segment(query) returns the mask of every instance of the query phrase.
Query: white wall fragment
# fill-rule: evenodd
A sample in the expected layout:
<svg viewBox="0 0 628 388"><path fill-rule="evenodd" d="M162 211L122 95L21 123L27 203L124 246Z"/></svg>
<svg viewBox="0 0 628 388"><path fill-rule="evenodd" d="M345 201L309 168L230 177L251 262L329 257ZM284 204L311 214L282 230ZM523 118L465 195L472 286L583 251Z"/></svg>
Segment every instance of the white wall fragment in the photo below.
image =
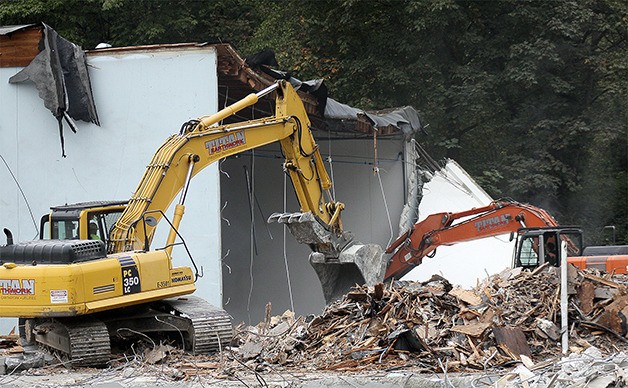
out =
<svg viewBox="0 0 628 388"><path fill-rule="evenodd" d="M472 287L476 285L477 281L487 277L487 274L495 274L510 266L515 241L509 242L509 234L466 242L450 246L441 246L436 251L435 258L424 258L423 263L404 276L404 280L426 281L434 274L438 274L448 279L451 283L465 287ZM457 212L487 205L493 200L464 170L459 164L452 160L448 160L446 166L439 171L435 172L432 179L424 184L423 191L423 197L419 206L419 222L431 214L443 212Z"/></svg>

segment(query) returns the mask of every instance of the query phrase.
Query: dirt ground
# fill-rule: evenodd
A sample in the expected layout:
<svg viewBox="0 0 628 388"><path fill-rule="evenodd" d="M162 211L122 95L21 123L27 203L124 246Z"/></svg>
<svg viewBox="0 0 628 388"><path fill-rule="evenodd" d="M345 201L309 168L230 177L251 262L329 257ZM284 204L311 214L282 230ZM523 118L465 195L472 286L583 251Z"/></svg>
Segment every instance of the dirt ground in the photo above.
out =
<svg viewBox="0 0 628 388"><path fill-rule="evenodd" d="M141 357L126 358L113 360L108 368L67 368L59 363L20 371L11 371L0 377L0 387L98 387L107 388L130 387L267 387L305 387L309 388L338 387L413 387L423 388L460 387L570 387L622 387L628 385L628 355L622 352L606 356L594 346L582 352L540 361L532 365L519 362L488 370L448 374L446 360L440 365L443 373L436 373L417 367L379 369L377 365L359 370L332 371L307 369L303 367L281 367L276 365L247 363L222 355L206 356L193 356L175 352L162 361L153 364Z"/></svg>
<svg viewBox="0 0 628 388"><path fill-rule="evenodd" d="M5 374L0 375L0 387L104 387L108 388L129 387L204 387L208 386L227 387L353 387L358 386L381 387L453 387L488 386L499 378L500 373L436 374L416 367L384 369L383 365L356 371L336 371L316 370L312 367L280 366L252 360L244 361L238 357L237 353L229 350L214 355L192 355L179 349L170 348L164 353L141 350L141 346L113 356L106 368L68 367L54 355L37 348L25 347L23 353L8 353L0 354ZM35 365L29 360L40 358L42 365Z"/></svg>
<svg viewBox="0 0 628 388"><path fill-rule="evenodd" d="M62 368L43 368L0 377L0 387L79 387L94 386L106 388L129 387L204 387L208 386L229 387L352 387L360 386L377 387L454 387L489 386L498 379L499 375L486 373L449 375L423 374L417 371L408 370L387 372L383 371L363 372L335 372L286 370L257 373L253 371L241 370L234 372L232 376L204 371L196 375L188 375L179 380L172 376L173 371L169 367L157 366L128 365L123 369L83 370L69 370Z"/></svg>

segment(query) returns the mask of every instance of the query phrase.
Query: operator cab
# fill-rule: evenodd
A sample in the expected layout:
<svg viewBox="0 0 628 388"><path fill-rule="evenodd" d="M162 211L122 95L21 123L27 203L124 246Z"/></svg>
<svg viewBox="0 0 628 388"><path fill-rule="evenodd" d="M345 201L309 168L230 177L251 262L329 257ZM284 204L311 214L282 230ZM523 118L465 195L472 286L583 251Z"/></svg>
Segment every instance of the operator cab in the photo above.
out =
<svg viewBox="0 0 628 388"><path fill-rule="evenodd" d="M109 235L113 227L126 207L127 201L92 201L52 207L50 213L43 216L40 223L40 239L45 240L100 240L104 242L108 245Z"/></svg>
<svg viewBox="0 0 628 388"><path fill-rule="evenodd" d="M576 256L580 255L582 251L582 233L581 229L570 227L544 227L542 228L523 228L518 230L514 256L513 261L513 267L535 268L548 262L551 266L559 266L561 261L561 253L566 247L567 257Z"/></svg>

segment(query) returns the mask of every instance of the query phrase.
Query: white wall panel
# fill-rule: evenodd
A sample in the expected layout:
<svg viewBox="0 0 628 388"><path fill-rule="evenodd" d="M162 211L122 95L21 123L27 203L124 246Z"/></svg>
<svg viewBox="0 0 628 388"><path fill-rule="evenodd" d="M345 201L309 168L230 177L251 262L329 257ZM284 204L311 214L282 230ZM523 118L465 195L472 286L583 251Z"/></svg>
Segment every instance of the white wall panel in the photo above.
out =
<svg viewBox="0 0 628 388"><path fill-rule="evenodd" d="M272 305L273 314L280 314L291 307L287 273L283 254L288 262L295 312L302 315L319 314L324 306L322 289L314 269L310 265L308 259L311 249L298 243L288 231L284 250L283 225L265 223L270 214L283 211L284 175L282 168L283 159L277 144L256 150L253 164L251 154L229 158L222 164L221 189L225 220L222 224L223 238L223 254L230 253L223 261L229 266L223 268L224 290L224 303L227 310L239 321L255 324L264 319L264 308L269 301ZM372 139L358 140L327 140L326 134L315 134L324 160L331 154L332 164L325 163L328 173L333 173L336 200L345 203L346 207L342 214L344 229L354 233L357 240L367 243L377 243L385 247L389 242L391 233L378 176L373 173L374 148ZM402 148L401 139L377 141L378 162L383 186L395 236L404 196ZM251 217L245 170L253 181L256 206L254 213L255 229L251 228ZM289 178L285 191L288 199L286 208L289 213L300 210ZM251 241L254 236L255 246Z"/></svg>
<svg viewBox="0 0 628 388"><path fill-rule="evenodd" d="M434 258L425 258L422 264L408 273L403 279L423 281L428 279L434 274L438 274L444 277L452 283L466 287L472 287L476 285L477 281L483 279L489 274L495 274L510 266L514 242L509 242L509 235L503 235L437 248ZM493 200L455 161L450 160L442 171L437 172L431 181L425 184L423 190L423 198L419 206L419 220L421 221L431 214L443 212L457 212L487 205Z"/></svg>

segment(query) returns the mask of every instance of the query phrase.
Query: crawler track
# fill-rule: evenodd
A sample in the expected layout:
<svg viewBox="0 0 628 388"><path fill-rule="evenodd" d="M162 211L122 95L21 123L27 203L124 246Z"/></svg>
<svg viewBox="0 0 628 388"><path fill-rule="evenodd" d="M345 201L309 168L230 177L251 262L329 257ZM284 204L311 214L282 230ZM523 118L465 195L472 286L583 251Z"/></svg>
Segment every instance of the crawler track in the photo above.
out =
<svg viewBox="0 0 628 388"><path fill-rule="evenodd" d="M60 354L74 366L103 366L110 360L111 350L111 336L125 337L120 333L141 333L148 335L159 333L174 333L175 337L180 335L183 340L184 350L196 354L219 351L230 344L233 334L231 318L227 312L214 306L199 297L185 296L137 306L127 309L114 310L88 317L26 320L25 329L25 340L30 343L35 342Z"/></svg>
<svg viewBox="0 0 628 388"><path fill-rule="evenodd" d="M109 361L111 352L109 333L106 326L103 322L91 318L83 320L75 319L55 320L35 322L32 329L32 337L37 343L62 354L62 358L66 359L74 366L100 366L104 365Z"/></svg>
<svg viewBox="0 0 628 388"><path fill-rule="evenodd" d="M200 298L192 296L186 296L186 297L174 299L169 299L162 302L168 305L178 314L189 319L192 327L188 330L189 340L192 348L191 353L198 354L219 351L230 343L233 336L233 330L231 322L231 317L225 311L214 306Z"/></svg>

